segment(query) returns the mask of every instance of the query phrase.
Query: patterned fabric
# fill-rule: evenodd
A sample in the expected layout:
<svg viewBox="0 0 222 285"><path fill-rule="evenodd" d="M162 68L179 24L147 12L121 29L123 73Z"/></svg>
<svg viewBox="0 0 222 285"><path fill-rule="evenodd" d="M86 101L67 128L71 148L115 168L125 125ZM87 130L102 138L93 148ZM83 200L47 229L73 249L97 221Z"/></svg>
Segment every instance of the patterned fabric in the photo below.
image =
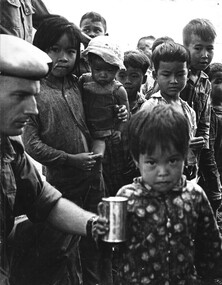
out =
<svg viewBox="0 0 222 285"><path fill-rule="evenodd" d="M210 118L211 110L210 103L210 99L211 85L207 75L202 71L201 72L199 78L196 83L194 83L189 75L187 83L185 87L181 92L180 97L185 101L194 109L196 113L197 131L196 136L203 136L205 140L205 148L209 147L209 140Z"/></svg>
<svg viewBox="0 0 222 285"><path fill-rule="evenodd" d="M105 156L103 160L103 164L104 176L110 195L115 195L118 190L123 186L131 182L133 178L139 175L138 169L136 168L129 151L128 142L128 136L127 131L125 128L122 133L122 140L117 144L114 143L112 137L106 138L106 149ZM133 105L130 106L130 110L131 114L135 114L146 100L143 94L138 92L137 94L137 98Z"/></svg>
<svg viewBox="0 0 222 285"><path fill-rule="evenodd" d="M111 135L110 137L109 137L105 139L106 145L106 149L103 160L102 165L103 163L103 171L105 183L107 187L108 191L108 196L114 196L119 189L124 185L125 185L124 176L123 174L125 170L126 164L124 148L123 144L123 140L120 140L117 144Z"/></svg>
<svg viewBox="0 0 222 285"><path fill-rule="evenodd" d="M137 95L136 102L135 100L134 104L130 106L130 110L131 114L135 114L141 107L146 100L144 95L142 93L138 92Z"/></svg>
<svg viewBox="0 0 222 285"><path fill-rule="evenodd" d="M210 140L210 144L213 144L214 154L215 154L215 158L220 176L221 184L222 182L222 107L220 106L214 106L213 108L215 119L214 126L215 124L215 133L210 136L211 142ZM214 137L214 141L212 141L213 139ZM213 132L212 130L211 132ZM213 129L213 126L212 127Z"/></svg>
<svg viewBox="0 0 222 285"><path fill-rule="evenodd" d="M196 136L203 136L205 140L205 144L200 153L198 179L199 177L198 184L201 185L207 194L208 197L214 210L218 208L211 203L216 200L221 200L221 189L219 173L217 167L213 151L210 148L209 144L212 139L212 131L211 108L210 94L211 90L211 84L208 78L207 74L201 71L200 75L196 83L193 82L192 77L192 73L189 74L187 83L185 89L181 93L181 98L185 100L196 112L197 128ZM210 127L211 129L211 137L209 140L210 134Z"/></svg>
<svg viewBox="0 0 222 285"><path fill-rule="evenodd" d="M215 213L219 205L222 198L221 191L222 159L221 161L222 155L222 120L220 119L222 112L218 112L216 115L216 110L212 106L211 111L210 134L209 149L203 149L201 153L200 160L200 165L201 175L199 179L198 183L204 190L207 195L208 199L209 199Z"/></svg>
<svg viewBox="0 0 222 285"><path fill-rule="evenodd" d="M213 276L217 258L221 257L222 251L221 240L214 216L204 192L198 185L186 180L184 175L176 187L167 193L157 193L151 188L146 188L143 184L141 177L135 178L133 184L127 185L121 188L116 195L128 197L128 210L127 223L128 239L121 251L122 254L119 262L118 279L117 284L122 285L140 284L163 285L180 285L201 284L197 273L203 277Z"/></svg>

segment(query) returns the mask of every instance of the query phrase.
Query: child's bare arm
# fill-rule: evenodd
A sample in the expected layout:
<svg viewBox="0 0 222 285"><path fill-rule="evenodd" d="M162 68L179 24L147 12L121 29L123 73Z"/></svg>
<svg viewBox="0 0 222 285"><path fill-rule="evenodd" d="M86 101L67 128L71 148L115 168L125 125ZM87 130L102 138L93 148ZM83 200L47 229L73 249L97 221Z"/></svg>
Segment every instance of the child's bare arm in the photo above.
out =
<svg viewBox="0 0 222 285"><path fill-rule="evenodd" d="M116 97L118 102L118 106L125 106L126 109L128 113L127 117L129 118L130 111L129 108L129 103L127 93L124 87L122 86L120 86L116 92L115 98ZM119 120L117 124L117 128L116 129L120 131L122 131L125 123L125 120Z"/></svg>
<svg viewBox="0 0 222 285"><path fill-rule="evenodd" d="M130 111L129 106L128 96L126 91L124 87L122 86L120 86L116 92L116 97L118 101L118 105L125 105L128 112Z"/></svg>

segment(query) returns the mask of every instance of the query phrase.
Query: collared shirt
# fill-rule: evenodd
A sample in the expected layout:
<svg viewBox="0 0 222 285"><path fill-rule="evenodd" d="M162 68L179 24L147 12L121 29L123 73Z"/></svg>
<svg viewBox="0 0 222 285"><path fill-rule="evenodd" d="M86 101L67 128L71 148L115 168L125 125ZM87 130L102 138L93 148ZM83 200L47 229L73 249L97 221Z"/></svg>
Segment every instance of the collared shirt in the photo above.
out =
<svg viewBox="0 0 222 285"><path fill-rule="evenodd" d="M187 117L190 130L190 137L196 136L195 135L195 134L197 127L196 122L196 118L195 111L189 106L187 102L186 102L180 98L181 107L182 107L184 114ZM152 95L151 95L150 99L146 100L146 102L142 105L141 110L152 110L154 106L158 105L159 104L165 105L170 103L166 101L163 96L162 96L160 91L158 91L158 92Z"/></svg>
<svg viewBox="0 0 222 285"><path fill-rule="evenodd" d="M128 197L127 214L127 230L128 238L125 244L120 249L121 253L118 266L118 285L143 284L149 284L153 285L160 284L177 285L182 284L186 285L195 284L201 284L195 271L195 267L200 276L209 276L214 274L214 270L217 260L222 254L221 240L218 228L212 210L204 192L198 185L189 181L183 176L177 185L172 189L166 193L158 193L150 187L145 187L141 177L135 179L132 184L124 186L118 191L117 195L120 196Z"/></svg>
<svg viewBox="0 0 222 285"><path fill-rule="evenodd" d="M196 136L203 136L205 140L205 148L209 148L209 141L210 119L211 111L210 100L211 84L208 78L207 74L202 71L201 71L200 75L196 83L193 82L191 75L188 78L188 79L187 83L185 87L181 92L180 97L185 101L195 110L196 114L197 129Z"/></svg>
<svg viewBox="0 0 222 285"><path fill-rule="evenodd" d="M214 138L213 145L214 152L215 156L215 159L217 164L218 170L220 174L220 180L222 184L222 106L213 106L213 110L215 115L215 135L211 135L212 139Z"/></svg>
<svg viewBox="0 0 222 285"><path fill-rule="evenodd" d="M137 92L137 96L135 102L134 100L133 104L130 104L130 110L131 114L135 114L141 107L146 100L145 95L140 92Z"/></svg>
<svg viewBox="0 0 222 285"><path fill-rule="evenodd" d="M14 35L23 39L31 43L32 41L32 35L33 27L37 29L42 20L44 16L49 15L49 13L43 2L40 0L0 0L0 33L5 34L9 34Z"/></svg>
<svg viewBox="0 0 222 285"><path fill-rule="evenodd" d="M24 151L20 137L1 137L1 149L0 153L1 161L0 173L1 177L0 184L0 228L1 226L0 235L0 240L5 246L7 237L11 230L14 224L14 217L24 214L26 214L32 222L40 222L45 220L50 212L61 196L60 192L46 182L42 181L38 171L33 164ZM4 264L5 259L4 258L0 260L0 265L4 268L8 265ZM1 251L0 256L2 257L2 253ZM5 252L3 247L2 251Z"/></svg>

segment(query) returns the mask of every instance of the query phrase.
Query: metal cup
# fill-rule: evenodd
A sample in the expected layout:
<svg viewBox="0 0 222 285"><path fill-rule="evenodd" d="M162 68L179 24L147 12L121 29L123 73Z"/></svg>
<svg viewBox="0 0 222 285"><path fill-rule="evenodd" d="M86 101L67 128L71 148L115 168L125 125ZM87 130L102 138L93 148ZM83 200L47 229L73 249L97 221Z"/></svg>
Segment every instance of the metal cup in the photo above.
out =
<svg viewBox="0 0 222 285"><path fill-rule="evenodd" d="M105 234L102 238L103 241L108 242L115 243L122 242L126 240L126 226L127 206L127 202L128 198L117 196L115 197L102 198L102 203L101 201L98 205L98 211L99 215L106 218L109 222L109 230L106 235Z"/></svg>

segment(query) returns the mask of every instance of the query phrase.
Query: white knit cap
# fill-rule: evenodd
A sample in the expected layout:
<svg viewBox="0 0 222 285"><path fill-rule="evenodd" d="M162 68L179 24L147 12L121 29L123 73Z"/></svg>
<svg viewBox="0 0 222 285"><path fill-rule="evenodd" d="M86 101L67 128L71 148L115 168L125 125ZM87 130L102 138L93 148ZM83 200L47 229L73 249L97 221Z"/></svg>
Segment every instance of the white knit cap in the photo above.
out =
<svg viewBox="0 0 222 285"><path fill-rule="evenodd" d="M89 54L87 53L92 53L97 55L101 57L104 61L112 65L118 66L120 70L121 69L125 69L125 67L123 63L123 54L120 50L119 46L108 36L98 36L96 37L91 39L89 43L87 48L82 52L83 56L85 56Z"/></svg>

